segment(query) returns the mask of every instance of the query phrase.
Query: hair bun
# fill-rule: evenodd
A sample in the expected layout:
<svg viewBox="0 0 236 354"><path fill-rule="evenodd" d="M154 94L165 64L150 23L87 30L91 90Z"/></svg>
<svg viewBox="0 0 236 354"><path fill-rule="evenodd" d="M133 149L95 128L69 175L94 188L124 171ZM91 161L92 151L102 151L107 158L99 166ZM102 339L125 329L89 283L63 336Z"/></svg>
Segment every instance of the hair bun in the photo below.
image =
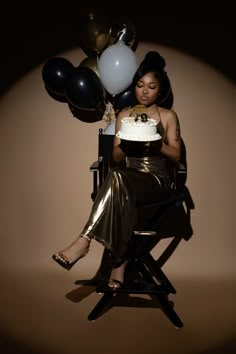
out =
<svg viewBox="0 0 236 354"><path fill-rule="evenodd" d="M139 79L146 74L146 73L151 72L159 73L161 77L165 77L159 80L165 80L166 74L167 76L165 69L164 71L165 65L165 60L158 52L154 51L149 51L145 56L143 60L140 64L133 78L132 85L134 85L135 86Z"/></svg>
<svg viewBox="0 0 236 354"><path fill-rule="evenodd" d="M147 53L143 61L146 65L151 67L155 67L159 69L161 72L165 67L166 63L165 60L158 52L154 51L151 51Z"/></svg>

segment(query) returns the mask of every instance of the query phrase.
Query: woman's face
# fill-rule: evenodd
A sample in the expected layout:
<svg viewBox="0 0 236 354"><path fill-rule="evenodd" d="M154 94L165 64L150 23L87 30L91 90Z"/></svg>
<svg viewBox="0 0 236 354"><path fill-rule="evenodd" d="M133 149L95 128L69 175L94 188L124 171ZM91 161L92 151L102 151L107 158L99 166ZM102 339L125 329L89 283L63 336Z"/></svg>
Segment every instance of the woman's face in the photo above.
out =
<svg viewBox="0 0 236 354"><path fill-rule="evenodd" d="M156 102L158 95L158 94L160 87L159 81L155 77L154 72L149 72L139 79L135 87L135 94L137 99L140 104L147 106L149 106Z"/></svg>

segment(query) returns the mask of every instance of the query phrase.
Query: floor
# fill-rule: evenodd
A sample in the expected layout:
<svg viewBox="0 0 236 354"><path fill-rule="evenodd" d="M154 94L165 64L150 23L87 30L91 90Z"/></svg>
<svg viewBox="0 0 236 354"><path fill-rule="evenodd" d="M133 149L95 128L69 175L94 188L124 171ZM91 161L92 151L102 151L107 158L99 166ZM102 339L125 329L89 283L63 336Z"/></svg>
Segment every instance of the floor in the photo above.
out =
<svg viewBox="0 0 236 354"><path fill-rule="evenodd" d="M0 299L1 309L1 342L0 353L5 354L17 354L21 352L25 354L62 354L89 353L118 354L122 353L169 354L231 354L236 353L236 347L234 341L235 314L233 306L235 299L235 291L232 280L185 278L169 277L178 292L171 296L169 300L173 301L174 307L184 324L184 328L175 328L159 308L152 308L152 305L144 307L145 303L150 299L143 297L145 301L134 301L135 307L116 306L111 308L95 321L89 321L87 317L97 302L101 295L96 293L93 286L87 286L76 285L76 280L90 279L94 269L74 268L69 272L56 266L51 260L50 267L32 268L28 270L11 268L1 274L1 295Z"/></svg>

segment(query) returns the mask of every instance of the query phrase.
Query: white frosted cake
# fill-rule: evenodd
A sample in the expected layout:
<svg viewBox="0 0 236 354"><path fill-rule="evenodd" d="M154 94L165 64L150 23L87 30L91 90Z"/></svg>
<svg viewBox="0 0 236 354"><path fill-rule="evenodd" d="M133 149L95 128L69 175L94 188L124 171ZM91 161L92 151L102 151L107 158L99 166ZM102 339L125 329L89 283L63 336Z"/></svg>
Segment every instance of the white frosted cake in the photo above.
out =
<svg viewBox="0 0 236 354"><path fill-rule="evenodd" d="M151 118L147 118L145 122L141 118L133 117L125 117L121 119L121 126L120 131L115 135L118 137L125 140L134 141L153 141L161 139L161 137L159 133L158 135L157 128L157 122L156 120Z"/></svg>

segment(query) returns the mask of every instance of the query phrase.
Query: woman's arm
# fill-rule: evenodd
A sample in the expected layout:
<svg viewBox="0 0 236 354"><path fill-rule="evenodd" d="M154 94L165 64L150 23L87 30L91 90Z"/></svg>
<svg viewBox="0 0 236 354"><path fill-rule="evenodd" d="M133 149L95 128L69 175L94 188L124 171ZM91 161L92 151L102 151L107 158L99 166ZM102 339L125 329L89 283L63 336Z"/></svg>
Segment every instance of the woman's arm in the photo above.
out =
<svg viewBox="0 0 236 354"><path fill-rule="evenodd" d="M163 141L161 149L161 153L162 153L169 158L175 161L179 161L181 157L181 141L180 126L178 118L175 112L170 110L167 114L166 119L165 129L166 131L166 135Z"/></svg>

